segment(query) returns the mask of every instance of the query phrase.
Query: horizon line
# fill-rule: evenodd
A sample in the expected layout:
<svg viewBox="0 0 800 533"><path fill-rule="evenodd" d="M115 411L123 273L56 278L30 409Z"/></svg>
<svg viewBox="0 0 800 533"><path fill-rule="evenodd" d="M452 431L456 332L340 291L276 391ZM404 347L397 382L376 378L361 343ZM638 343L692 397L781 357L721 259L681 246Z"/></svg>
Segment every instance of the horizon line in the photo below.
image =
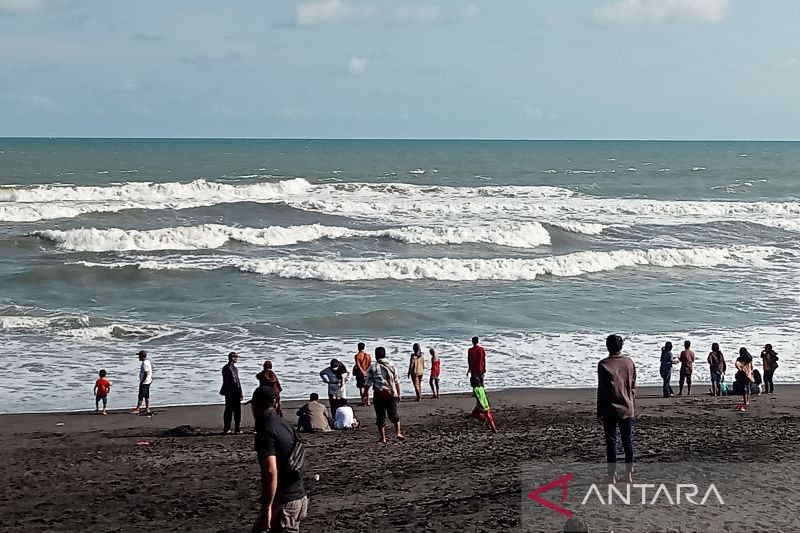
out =
<svg viewBox="0 0 800 533"><path fill-rule="evenodd" d="M230 140L253 141L445 141L462 142L466 141L481 142L800 142L800 139L759 139L737 138L728 139L716 138L561 138L513 138L447 137L422 137L416 138L404 137L256 137L221 136L217 137L195 137L173 136L158 137L140 136L0 136L0 140Z"/></svg>

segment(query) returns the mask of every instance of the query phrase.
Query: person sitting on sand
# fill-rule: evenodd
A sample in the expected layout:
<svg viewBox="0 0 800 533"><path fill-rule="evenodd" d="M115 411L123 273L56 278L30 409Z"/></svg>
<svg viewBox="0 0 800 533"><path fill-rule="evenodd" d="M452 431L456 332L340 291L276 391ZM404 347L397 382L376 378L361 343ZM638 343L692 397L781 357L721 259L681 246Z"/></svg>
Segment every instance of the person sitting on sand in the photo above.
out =
<svg viewBox="0 0 800 533"><path fill-rule="evenodd" d="M430 348L429 352L431 356L431 366L429 383L434 398L440 398L439 389L439 385L441 369L441 363L439 355L436 352L434 348Z"/></svg>
<svg viewBox="0 0 800 533"><path fill-rule="evenodd" d="M736 406L736 409L740 411L746 411L749 403L750 391L750 385L754 382L753 371L753 358L746 348L742 347L739 352L739 356L734 364L737 369L735 378L737 389L743 395L743 403Z"/></svg>
<svg viewBox="0 0 800 533"><path fill-rule="evenodd" d="M298 426L299 431L308 433L315 432L326 432L331 431L330 415L327 408L319 402L319 395L316 393L312 393L308 402L297 410Z"/></svg>
<svg viewBox="0 0 800 533"><path fill-rule="evenodd" d="M106 378L107 374L106 369L99 370L99 379L96 380L94 387L94 392L96 400L96 408L95 412L99 413L99 404L102 400L103 406L102 414L107 416L107 396L111 387L111 382Z"/></svg>
<svg viewBox="0 0 800 533"><path fill-rule="evenodd" d="M359 427L360 423L355 417L353 410L348 404L347 399L342 399L338 408L335 414L334 429L340 430L345 429L353 429Z"/></svg>
<svg viewBox="0 0 800 533"><path fill-rule="evenodd" d="M723 353L721 351L718 343L713 343L708 358L712 388L712 395L721 397L722 393L721 383L723 378L722 377L726 371L726 364Z"/></svg>
<svg viewBox="0 0 800 533"><path fill-rule="evenodd" d="M672 373L673 363L673 357L672 350L673 346L671 342L666 342L664 346L661 350L660 365L660 375L663 381L662 390L662 394L664 398L668 398L672 396L673 392L670 382Z"/></svg>
<svg viewBox="0 0 800 533"><path fill-rule="evenodd" d="M385 424L387 416L394 426L395 433L397 440L406 440L401 431L400 420L397 409L397 404L401 397L401 390L395 367L388 359L384 347L376 347L375 352L375 362L369 367L365 384L373 389L373 405L376 415L376 424L379 434L379 442L387 443Z"/></svg>
<svg viewBox="0 0 800 533"><path fill-rule="evenodd" d="M478 378L481 386L484 386L484 378L486 371L486 352L484 348L479 345L479 338L476 336L471 339L473 346L468 351L468 375L470 375Z"/></svg>
<svg viewBox="0 0 800 533"><path fill-rule="evenodd" d="M751 396L759 396L762 390L762 375L757 369L753 369L753 382L750 386L750 392Z"/></svg>
<svg viewBox="0 0 800 533"><path fill-rule="evenodd" d="M346 397L346 391L344 383L349 374L343 364L338 359L332 359L329 366L324 369L320 372L320 377L324 383L328 384L328 393L330 409L334 414L339 404L339 400Z"/></svg>
<svg viewBox="0 0 800 533"><path fill-rule="evenodd" d="M679 391L678 396L683 394L684 381L687 385L687 395L691 395L692 382L693 366L695 359L695 353L690 349L691 343L688 339L684 344L685 349L680 353L679 360L681 364L679 375Z"/></svg>
<svg viewBox="0 0 800 533"><path fill-rule="evenodd" d="M135 414L140 414L141 403L144 402L145 408L145 414L151 415L150 404L150 389L153 379L152 363L149 359L146 351L142 350L137 353L140 362L139 373L138 400L136 406L133 412Z"/></svg>
<svg viewBox="0 0 800 533"><path fill-rule="evenodd" d="M774 391L773 376L775 371L778 367L778 362L779 358L777 354L773 349L772 344L766 344L764 349L761 354L763 365L764 375L763 373L764 387L764 393L773 393Z"/></svg>
<svg viewBox="0 0 800 533"><path fill-rule="evenodd" d="M617 426L619 430L625 454L626 475L624 480L628 482L632 481L633 464L634 460L633 429L635 405L636 371L634 362L628 357L622 355L623 339L618 335L611 335L605 340L609 356L598 363L597 412L598 419L603 425L608 466L608 483L616 483L617 445Z"/></svg>
<svg viewBox="0 0 800 533"><path fill-rule="evenodd" d="M273 388L278 394L278 400L275 409L279 416L283 416L281 409L280 397L282 389L278 376L273 370L273 365L270 360L266 360L263 364L262 371L255 375L258 381L260 386L268 386Z"/></svg>
<svg viewBox="0 0 800 533"><path fill-rule="evenodd" d="M358 351L354 358L355 360L355 365L353 370L356 380L356 385L359 390L361 399L361 406L370 406L369 393L369 389L365 384L366 374L372 362L370 354L365 351L365 344L361 342L357 345Z"/></svg>
<svg viewBox="0 0 800 533"><path fill-rule="evenodd" d="M413 343L412 352L410 356L408 371L407 375L412 382L415 391L416 401L421 401L422 397L422 389L421 385L424 374L424 359L419 343Z"/></svg>
<svg viewBox="0 0 800 533"><path fill-rule="evenodd" d="M471 377L471 385L473 388L473 394L476 399L476 404L470 416L482 422L488 422L491 430L496 433L497 430L492 411L485 389L480 383L479 379L476 377Z"/></svg>

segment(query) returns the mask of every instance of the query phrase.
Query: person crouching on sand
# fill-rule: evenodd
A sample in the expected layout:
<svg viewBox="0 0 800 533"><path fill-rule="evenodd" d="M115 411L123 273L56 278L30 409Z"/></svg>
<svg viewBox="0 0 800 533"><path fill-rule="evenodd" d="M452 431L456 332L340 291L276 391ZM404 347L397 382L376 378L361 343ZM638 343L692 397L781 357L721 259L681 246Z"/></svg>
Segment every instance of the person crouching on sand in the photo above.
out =
<svg viewBox="0 0 800 533"><path fill-rule="evenodd" d="M107 396L111 387L111 382L106 378L107 374L106 369L99 370L99 379L96 380L94 387L94 391L96 402L96 408L95 412L99 413L99 405L102 400L103 406L102 414L107 416Z"/></svg>
<svg viewBox="0 0 800 533"><path fill-rule="evenodd" d="M396 438L400 440L406 440L400 429L400 420L397 409L397 404L402 396L395 366L387 359L385 347L376 347L375 352L375 361L369 368L365 382L367 386L373 389L373 405L376 415L376 423L379 435L379 441L383 443L387 442L385 423L387 416L394 426Z"/></svg>
<svg viewBox="0 0 800 533"><path fill-rule="evenodd" d="M609 356L598 363L597 411L598 420L603 424L608 466L608 482L613 484L616 480L617 442L617 428L618 426L624 449L626 473L624 481L632 481L634 454L633 433L635 402L636 370L634 362L628 357L622 355L623 339L618 335L611 335L605 340Z"/></svg>
<svg viewBox="0 0 800 533"><path fill-rule="evenodd" d="M421 385L424 374L424 359L419 343L413 343L412 352L410 356L408 371L408 376L412 383L415 391L416 401L421 401L422 397L422 387Z"/></svg>
<svg viewBox="0 0 800 533"><path fill-rule="evenodd" d="M441 363L439 355L436 352L434 348L430 348L429 352L431 356L431 362L430 379L429 381L431 390L434 398L440 398L439 389L439 385L441 369Z"/></svg>
<svg viewBox="0 0 800 533"><path fill-rule="evenodd" d="M750 385L754 382L753 371L753 358L746 348L740 348L739 356L736 361L735 364L737 370L736 377L737 388L741 388L741 392L743 397L743 403L736 406L737 411L746 411L749 403L750 393Z"/></svg>
<svg viewBox="0 0 800 533"><path fill-rule="evenodd" d="M485 389L480 383L479 379L476 377L472 377L470 381L473 388L473 394L476 399L476 404L470 416L480 421L488 423L492 431L496 433L497 430L493 415Z"/></svg>

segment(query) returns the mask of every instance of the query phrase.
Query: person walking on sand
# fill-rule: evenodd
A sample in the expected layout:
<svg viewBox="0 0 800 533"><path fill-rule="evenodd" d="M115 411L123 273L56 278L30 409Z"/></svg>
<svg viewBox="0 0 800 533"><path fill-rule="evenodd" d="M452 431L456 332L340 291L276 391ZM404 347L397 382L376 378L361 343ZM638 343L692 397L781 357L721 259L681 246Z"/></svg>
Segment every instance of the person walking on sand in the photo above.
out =
<svg viewBox="0 0 800 533"><path fill-rule="evenodd" d="M753 369L753 357L745 347L741 347L739 353L739 357L736 359L735 366L737 370L736 377L737 388L741 388L741 393L743 397L743 403L736 406L737 411L746 411L749 403L750 393L750 385L754 382Z"/></svg>
<svg viewBox="0 0 800 533"><path fill-rule="evenodd" d="M779 359L771 344L766 344L764 349L761 354L764 372L763 375L763 379L764 393L774 393L774 389L773 376L775 371L778 367L778 361Z"/></svg>
<svg viewBox="0 0 800 533"><path fill-rule="evenodd" d="M324 369L320 372L320 377L322 381L328 385L328 394L331 413L335 413L339 404L339 400L345 397L344 381L349 375L340 361L336 359L332 359L329 366Z"/></svg>
<svg viewBox="0 0 800 533"><path fill-rule="evenodd" d="M431 363L430 378L429 382L434 398L440 398L439 389L439 385L441 369L441 363L439 355L436 352L434 348L430 348L429 352L431 356Z"/></svg>
<svg viewBox="0 0 800 533"><path fill-rule="evenodd" d="M365 384L366 374L372 362L370 354L365 351L365 344L361 341L357 347L358 351L354 358L355 360L354 373L356 380L356 385L359 390L362 406L370 406L369 393L369 389Z"/></svg>
<svg viewBox="0 0 800 533"><path fill-rule="evenodd" d="M235 351L228 354L228 363L222 367L222 385L219 392L225 399L225 407L223 415L223 434L231 434L231 424L232 418L234 425L234 433L241 434L241 403L243 399L243 394L238 372L236 365L238 361L238 355Z"/></svg>
<svg viewBox="0 0 800 533"><path fill-rule="evenodd" d="M668 398L672 396L673 392L670 382L672 373L673 363L674 364L672 350L673 346L671 342L666 342L664 346L661 350L660 365L660 375L663 381L662 390L662 394L664 398Z"/></svg>
<svg viewBox="0 0 800 533"><path fill-rule="evenodd" d="M617 429L618 427L624 450L626 473L623 479L627 482L632 481L634 454L633 430L635 409L636 368L634 362L628 357L622 355L623 339L618 335L611 335L605 340L609 356L598 363L597 414L604 430L608 468L608 482L613 484L616 480L617 446Z"/></svg>
<svg viewBox="0 0 800 533"><path fill-rule="evenodd" d="M417 343L413 343L412 352L410 356L408 371L407 375L412 382L415 392L417 402L421 401L422 397L422 387L421 385L424 374L424 357L421 351L420 345Z"/></svg>
<svg viewBox="0 0 800 533"><path fill-rule="evenodd" d="M149 359L146 351L142 350L137 353L140 363L139 374L138 398L136 407L133 412L135 414L141 414L141 406L143 401L145 406L145 414L152 414L150 407L150 389L153 379L152 363Z"/></svg>
<svg viewBox="0 0 800 533"><path fill-rule="evenodd" d="M713 343L708 359L713 396L722 396L722 389L721 385L722 381L722 377L727 370L724 356L720 348L718 343Z"/></svg>
<svg viewBox="0 0 800 533"><path fill-rule="evenodd" d="M100 413L99 405L102 400L103 406L102 415L107 415L107 396L110 390L112 383L106 378L107 374L106 369L101 369L99 372L99 379L96 380L94 387L94 391L96 402L96 413Z"/></svg>
<svg viewBox="0 0 800 533"><path fill-rule="evenodd" d="M282 387L277 375L273 370L273 365L270 360L266 360L263 364L262 371L255 375L258 381L260 386L268 386L273 388L278 395L278 398L275 409L279 416L283 416L281 408L280 396L282 391Z"/></svg>
<svg viewBox="0 0 800 533"><path fill-rule="evenodd" d="M405 436L401 433L400 420L398 413L397 405L401 397L401 390L395 367L388 359L384 347L376 347L375 352L375 361L370 367L367 373L366 384L373 389L373 405L376 415L376 423L379 435L379 442L383 443L387 442L385 423L387 416L394 426L395 435L398 440L405 440Z"/></svg>
<svg viewBox="0 0 800 533"><path fill-rule="evenodd" d="M695 359L695 353L690 349L691 343L688 339L684 343L684 350L680 353L679 360L681 364L679 375L679 391L678 396L683 394L684 381L687 385L687 395L691 395L692 382L693 366Z"/></svg>
<svg viewBox="0 0 800 533"><path fill-rule="evenodd" d="M251 405L256 426L255 441L255 449L260 470L262 490L260 500L260 510L250 532L254 533L299 532L301 523L306 518L308 509L308 500L303 482L303 465L305 458L303 446L296 431L286 420L278 415L274 408L278 397L277 392L270 387L260 386L254 391L251 401Z"/></svg>
<svg viewBox="0 0 800 533"><path fill-rule="evenodd" d="M475 377L479 380L481 388L484 386L484 377L486 370L486 352L484 348L479 345L479 338L476 336L471 338L473 346L468 350L468 375Z"/></svg>

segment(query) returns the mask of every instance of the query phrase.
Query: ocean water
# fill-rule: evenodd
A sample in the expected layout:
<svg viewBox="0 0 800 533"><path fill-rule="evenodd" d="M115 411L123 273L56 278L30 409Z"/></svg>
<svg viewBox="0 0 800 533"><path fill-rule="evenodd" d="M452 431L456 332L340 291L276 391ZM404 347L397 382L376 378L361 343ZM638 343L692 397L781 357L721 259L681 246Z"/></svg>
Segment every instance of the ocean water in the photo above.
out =
<svg viewBox="0 0 800 533"><path fill-rule="evenodd" d="M440 350L443 362L442 386L447 392L467 389L465 354L471 335L480 335L489 353L488 386L592 387L605 336L615 331L627 337L626 351L638 362L640 383L658 383L659 345L691 338L700 359L696 381L706 381L704 358L712 342L718 342L731 360L741 345L756 353L770 341L782 357L777 381L797 381L800 232L800 144L773 142L606 142L0 139L0 412L87 408L93 406L92 387L98 369L106 368L113 383L111 406L128 408L135 400L139 349L147 349L154 364L154 404L217 402L221 368L230 350L239 351L242 378L251 385L263 359L272 359L289 398L325 391L317 374L333 356L351 363L357 341L386 346L402 373L413 341Z"/></svg>

